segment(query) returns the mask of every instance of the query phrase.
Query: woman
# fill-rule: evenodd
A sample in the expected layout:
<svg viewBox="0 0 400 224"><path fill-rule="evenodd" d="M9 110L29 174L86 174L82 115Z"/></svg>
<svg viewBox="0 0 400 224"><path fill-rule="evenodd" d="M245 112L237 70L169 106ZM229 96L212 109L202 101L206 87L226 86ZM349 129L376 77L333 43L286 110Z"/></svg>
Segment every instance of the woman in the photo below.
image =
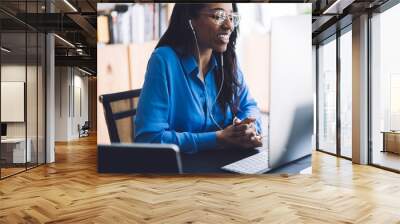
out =
<svg viewBox="0 0 400 224"><path fill-rule="evenodd" d="M238 30L239 18L236 5L229 3L204 3L200 4L176 4L172 13L169 26L157 45L149 60L144 84L139 101L135 123L135 142L170 143L177 144L182 152L193 153L203 150L227 147L253 148L262 145L260 136L261 126L259 111L256 103L250 95L236 60L235 46Z"/></svg>

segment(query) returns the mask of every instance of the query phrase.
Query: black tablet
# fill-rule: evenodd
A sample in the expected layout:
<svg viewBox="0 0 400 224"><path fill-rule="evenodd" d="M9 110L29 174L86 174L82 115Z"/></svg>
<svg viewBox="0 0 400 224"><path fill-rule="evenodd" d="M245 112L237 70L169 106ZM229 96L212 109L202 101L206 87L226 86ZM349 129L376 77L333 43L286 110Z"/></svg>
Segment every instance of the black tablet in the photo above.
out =
<svg viewBox="0 0 400 224"><path fill-rule="evenodd" d="M178 146L171 144L161 144L139 143L133 143L129 144L121 143L105 145L98 145L98 172L103 173L172 173L170 174L182 173L182 165Z"/></svg>

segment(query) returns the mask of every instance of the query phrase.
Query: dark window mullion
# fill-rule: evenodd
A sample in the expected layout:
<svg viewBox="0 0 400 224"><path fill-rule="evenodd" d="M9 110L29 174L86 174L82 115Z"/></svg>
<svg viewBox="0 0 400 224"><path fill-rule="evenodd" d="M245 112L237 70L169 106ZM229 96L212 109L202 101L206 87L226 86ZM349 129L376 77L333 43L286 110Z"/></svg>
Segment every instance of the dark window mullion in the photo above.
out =
<svg viewBox="0 0 400 224"><path fill-rule="evenodd" d="M372 52L372 31L371 27L372 27L371 23L372 17L372 13L370 10L368 13L367 28L368 26L367 35L367 44L368 48L367 59L367 67L368 65L367 74L368 95L367 93L368 100L367 98L368 108L367 116L368 122L367 126L368 138L368 154L367 156L368 160L368 164L373 164L373 160L372 135L372 81L372 66L371 62Z"/></svg>
<svg viewBox="0 0 400 224"><path fill-rule="evenodd" d="M316 47L316 68L316 149L319 149L319 44L317 44Z"/></svg>
<svg viewBox="0 0 400 224"><path fill-rule="evenodd" d="M42 70L42 78L43 76L43 71L44 73L44 137L43 135L44 141L44 164L48 163L47 162L47 144L48 146L47 137L47 123L48 125L47 118L47 92L48 94L47 85L47 74L48 76L47 67L47 51L48 37L49 33L45 32L44 33L44 57L43 55L44 61L44 67ZM45 6L45 13L49 13L48 7L50 3L47 0L44 2Z"/></svg>
<svg viewBox="0 0 400 224"><path fill-rule="evenodd" d="M341 157L341 103L341 87L340 89L341 81L341 65L340 60L341 62L340 55L340 39L341 33L339 29L336 33L336 152L337 156Z"/></svg>
<svg viewBox="0 0 400 224"><path fill-rule="evenodd" d="M25 24L25 83L24 94L25 98L24 103L24 111L25 131L25 170L27 170L27 156L28 158L27 149L28 149L27 134L28 129L27 126L28 123L27 118L27 89L28 75L27 77L28 69L28 27L26 23ZM27 0L25 2L25 21L27 21Z"/></svg>
<svg viewBox="0 0 400 224"><path fill-rule="evenodd" d="M1 50L0 52L0 125L1 123L1 109L2 111L1 104L1 85L2 75L1 71L2 63L1 65L2 59L1 54L2 56ZM0 48L2 45L2 34L1 29L2 31L1 27L2 29L2 23L0 23ZM1 175L2 166L1 159L0 160L0 179L2 179L2 173ZM0 145L0 158L1 158L1 154L2 148L0 143Z"/></svg>
<svg viewBox="0 0 400 224"><path fill-rule="evenodd" d="M36 65L36 166L40 165L39 164L39 68L39 34L40 33L36 32L36 60L37 58ZM36 3L36 12L39 16L39 1L37 0Z"/></svg>

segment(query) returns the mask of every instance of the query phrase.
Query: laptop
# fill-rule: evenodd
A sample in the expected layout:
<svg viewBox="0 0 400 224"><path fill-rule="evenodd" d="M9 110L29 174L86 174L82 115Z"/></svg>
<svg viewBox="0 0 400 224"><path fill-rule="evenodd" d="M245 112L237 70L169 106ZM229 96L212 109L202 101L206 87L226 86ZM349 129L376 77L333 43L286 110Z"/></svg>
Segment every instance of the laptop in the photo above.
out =
<svg viewBox="0 0 400 224"><path fill-rule="evenodd" d="M268 130L268 136L263 150L259 153L229 165L223 167L224 170L229 170L233 172L253 174L267 172L310 154L312 149L311 142L313 127L313 91L315 88L313 85L312 59L311 40L311 28L310 17L302 15L300 16L284 16L275 18L271 23L270 42L271 40L270 56L269 89L269 122L263 126L264 130ZM293 27L301 27L301 29L293 29ZM291 53L285 53L289 48Z"/></svg>
<svg viewBox="0 0 400 224"><path fill-rule="evenodd" d="M178 146L171 144L135 143L125 144L127 143L114 143L107 145L98 145L98 172L101 173L167 173L171 174L182 173L182 164Z"/></svg>
<svg viewBox="0 0 400 224"><path fill-rule="evenodd" d="M279 133L279 135L270 134L268 137L263 138L263 146L255 149L259 151L259 152L253 155L227 165L220 168L226 171L243 174L262 174L271 171L271 170L282 166L311 154L311 138L313 130L313 109L312 105L304 105L296 109L292 118L293 119L288 119L291 124L289 128L285 128L285 123L271 122L270 125L270 133Z"/></svg>
<svg viewBox="0 0 400 224"><path fill-rule="evenodd" d="M309 33L311 33L310 17L302 15L303 16L284 16L274 19L271 23L271 35L270 39L271 43L270 56L269 89L269 115L267 124L263 124L263 130L268 130L268 135L265 139L265 143L259 153L244 159L225 166L222 168L231 172L255 174L267 172L271 170L285 165L296 160L311 154L312 145L311 144L313 128L313 103L314 99L313 94L314 87L313 82L312 62L311 37ZM289 49L291 54L283 53ZM293 29L293 27L301 27L301 29Z"/></svg>

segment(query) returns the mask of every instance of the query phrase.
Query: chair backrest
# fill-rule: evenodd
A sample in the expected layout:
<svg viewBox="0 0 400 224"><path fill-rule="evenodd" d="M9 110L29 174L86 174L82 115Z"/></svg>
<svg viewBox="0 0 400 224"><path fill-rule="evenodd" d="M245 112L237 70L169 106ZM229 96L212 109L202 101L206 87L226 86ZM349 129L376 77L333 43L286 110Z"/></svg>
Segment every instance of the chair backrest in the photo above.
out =
<svg viewBox="0 0 400 224"><path fill-rule="evenodd" d="M82 126L81 128L86 130L90 129L90 125L89 121L85 121L85 122Z"/></svg>
<svg viewBox="0 0 400 224"><path fill-rule="evenodd" d="M142 89L136 89L138 90L133 90L115 93L101 95L99 100L102 102L104 110L105 118L110 139L111 143L129 143L134 142L134 118L136 114L136 110L141 90Z"/></svg>

